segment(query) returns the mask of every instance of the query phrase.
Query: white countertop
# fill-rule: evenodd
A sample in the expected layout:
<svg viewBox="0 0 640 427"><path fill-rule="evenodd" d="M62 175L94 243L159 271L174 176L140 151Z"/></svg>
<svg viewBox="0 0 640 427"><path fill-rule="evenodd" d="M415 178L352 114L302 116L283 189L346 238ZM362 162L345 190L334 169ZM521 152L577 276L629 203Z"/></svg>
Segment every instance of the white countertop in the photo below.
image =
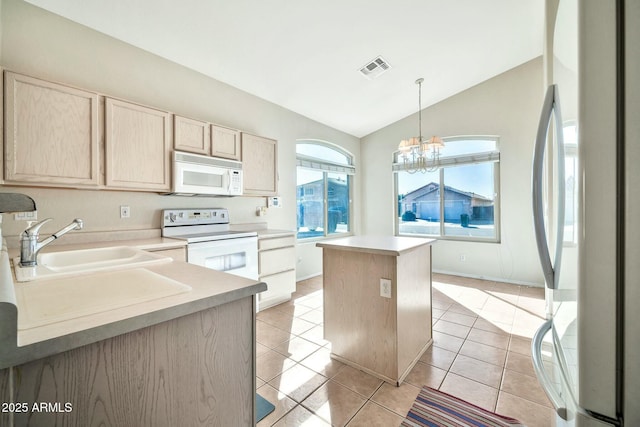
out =
<svg viewBox="0 0 640 427"><path fill-rule="evenodd" d="M253 295L266 290L266 284L179 261L173 261L143 268L144 270L189 286L191 290L130 305L27 329L19 330L17 315L23 303L16 296L15 288L23 284L8 279L12 274L5 271L9 266L7 253L3 250L2 257L0 280L0 369L33 360L126 333ZM144 249L165 249L183 246L183 242L172 239L154 238L141 241L123 241L51 246L48 250L71 250L97 247L130 245ZM104 279L104 272L83 275L87 281ZM47 280L61 286L65 278Z"/></svg>
<svg viewBox="0 0 640 427"><path fill-rule="evenodd" d="M373 253L385 255L398 256L421 246L435 243L436 239L432 239L409 237L387 236L361 235L359 236L353 236L342 238L326 240L316 243L316 246L329 249L351 251Z"/></svg>

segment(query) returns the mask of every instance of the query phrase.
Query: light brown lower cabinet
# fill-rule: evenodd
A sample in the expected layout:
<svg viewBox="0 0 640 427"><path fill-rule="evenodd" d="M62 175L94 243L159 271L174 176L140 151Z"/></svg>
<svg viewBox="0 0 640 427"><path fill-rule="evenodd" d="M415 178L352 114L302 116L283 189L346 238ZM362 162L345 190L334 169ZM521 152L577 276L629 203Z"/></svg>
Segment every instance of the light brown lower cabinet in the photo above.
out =
<svg viewBox="0 0 640 427"><path fill-rule="evenodd" d="M339 242L350 239L327 240L316 244L323 248L324 338L331 342L331 357L364 371L395 385L400 384L432 342L431 271L431 244L411 247L411 243L400 251L386 249L384 243L394 244L396 238L356 236L351 238L355 243L340 246ZM389 279L388 296L383 296L381 279ZM376 243L383 239L382 246Z"/></svg>
<svg viewBox="0 0 640 427"><path fill-rule="evenodd" d="M5 426L225 426L254 426L255 385L254 338L255 317L253 296L239 300L52 356L0 371L0 401L7 408L0 412L0 425Z"/></svg>
<svg viewBox="0 0 640 427"><path fill-rule="evenodd" d="M267 284L268 289L258 295L259 301L259 309L264 309L281 303L287 301L291 298L291 294L296 291L295 252L295 235L292 233L291 235L273 238L259 238L258 244L259 250L258 254L259 264L259 280Z"/></svg>

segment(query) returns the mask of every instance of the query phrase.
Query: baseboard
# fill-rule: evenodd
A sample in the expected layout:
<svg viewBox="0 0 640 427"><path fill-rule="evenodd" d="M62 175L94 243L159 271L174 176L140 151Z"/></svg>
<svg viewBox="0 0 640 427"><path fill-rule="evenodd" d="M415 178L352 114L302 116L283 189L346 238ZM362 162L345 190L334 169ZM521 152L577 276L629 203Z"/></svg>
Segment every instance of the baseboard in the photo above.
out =
<svg viewBox="0 0 640 427"><path fill-rule="evenodd" d="M318 272L320 273L316 273L299 278L296 278L296 282L297 282L310 279L314 277L317 277L322 275L322 272Z"/></svg>
<svg viewBox="0 0 640 427"><path fill-rule="evenodd" d="M500 278L495 277L478 275L442 270L435 269L431 271L434 273L450 275L470 278L482 280L493 281L511 284L521 285L525 286L543 288L545 284L541 284L533 282L524 281Z"/></svg>

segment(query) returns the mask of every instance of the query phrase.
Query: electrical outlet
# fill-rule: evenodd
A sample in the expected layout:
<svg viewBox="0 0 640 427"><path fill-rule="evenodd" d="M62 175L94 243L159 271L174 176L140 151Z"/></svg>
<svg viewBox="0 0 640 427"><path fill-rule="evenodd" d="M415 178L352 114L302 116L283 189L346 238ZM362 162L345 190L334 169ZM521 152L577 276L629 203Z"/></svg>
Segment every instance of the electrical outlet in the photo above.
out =
<svg viewBox="0 0 640 427"><path fill-rule="evenodd" d="M129 218L130 216L130 208L131 207L122 205L121 207L120 205L120 218Z"/></svg>
<svg viewBox="0 0 640 427"><path fill-rule="evenodd" d="M37 220L37 211L32 211L30 212L23 212L15 213L14 216L14 220L18 220L35 221Z"/></svg>
<svg viewBox="0 0 640 427"><path fill-rule="evenodd" d="M383 297L387 298L391 298L392 290L392 281L389 279L381 278L380 281L380 296Z"/></svg>
<svg viewBox="0 0 640 427"><path fill-rule="evenodd" d="M459 258L460 262L466 262L466 255L464 254L460 254Z"/></svg>

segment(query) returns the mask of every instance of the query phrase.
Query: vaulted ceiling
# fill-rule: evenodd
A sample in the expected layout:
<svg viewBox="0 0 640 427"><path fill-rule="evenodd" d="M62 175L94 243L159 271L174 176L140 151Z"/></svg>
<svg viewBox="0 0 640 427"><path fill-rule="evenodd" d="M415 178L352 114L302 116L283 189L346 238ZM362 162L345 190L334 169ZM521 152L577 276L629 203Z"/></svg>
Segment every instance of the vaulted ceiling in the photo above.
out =
<svg viewBox="0 0 640 427"><path fill-rule="evenodd" d="M26 0L31 3L101 32L180 64L315 120L358 137L366 135L417 111L418 101L416 78L424 77L422 104L423 108L446 98L541 55L543 44L544 0L237 0ZM366 63L381 55L391 67L375 79L367 79L359 71Z"/></svg>

